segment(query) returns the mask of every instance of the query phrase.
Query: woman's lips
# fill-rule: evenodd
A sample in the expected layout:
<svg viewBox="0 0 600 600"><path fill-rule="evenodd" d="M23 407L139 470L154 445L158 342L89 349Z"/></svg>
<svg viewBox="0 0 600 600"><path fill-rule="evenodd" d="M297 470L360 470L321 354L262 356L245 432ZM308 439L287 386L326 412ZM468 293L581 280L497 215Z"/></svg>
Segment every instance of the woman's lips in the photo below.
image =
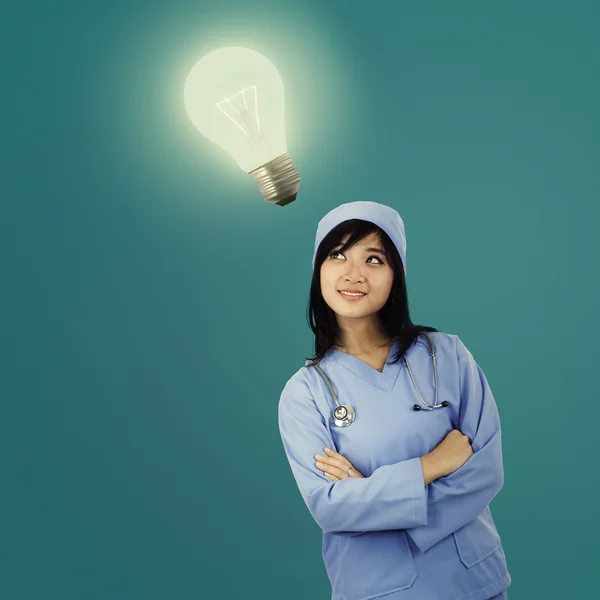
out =
<svg viewBox="0 0 600 600"><path fill-rule="evenodd" d="M357 301L365 297L366 295L367 294L361 295L352 295L344 294L340 291L337 292L342 296L342 298L348 301Z"/></svg>

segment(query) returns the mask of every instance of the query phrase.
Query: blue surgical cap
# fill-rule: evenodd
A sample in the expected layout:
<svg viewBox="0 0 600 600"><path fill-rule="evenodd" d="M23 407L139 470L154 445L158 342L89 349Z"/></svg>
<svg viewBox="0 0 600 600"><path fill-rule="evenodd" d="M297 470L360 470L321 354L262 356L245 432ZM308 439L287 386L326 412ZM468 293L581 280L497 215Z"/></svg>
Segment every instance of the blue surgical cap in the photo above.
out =
<svg viewBox="0 0 600 600"><path fill-rule="evenodd" d="M387 233L397 249L406 273L406 243L404 223L397 211L390 207L382 204L370 201L356 201L338 206L325 215L318 224L313 254L312 265L314 270L316 254L320 243L333 228L345 221L351 219L360 219L374 223Z"/></svg>

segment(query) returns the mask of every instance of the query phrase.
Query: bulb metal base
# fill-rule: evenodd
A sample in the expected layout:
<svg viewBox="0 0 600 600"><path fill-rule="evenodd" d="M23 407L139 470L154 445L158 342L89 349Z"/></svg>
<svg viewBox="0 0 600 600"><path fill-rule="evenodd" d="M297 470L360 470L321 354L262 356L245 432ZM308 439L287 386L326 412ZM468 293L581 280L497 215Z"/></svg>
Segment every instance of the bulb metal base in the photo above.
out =
<svg viewBox="0 0 600 600"><path fill-rule="evenodd" d="M296 170L291 161L290 154L286 153L250 172L255 179L259 187L261 194L266 202L284 206L294 201L298 192L301 180Z"/></svg>

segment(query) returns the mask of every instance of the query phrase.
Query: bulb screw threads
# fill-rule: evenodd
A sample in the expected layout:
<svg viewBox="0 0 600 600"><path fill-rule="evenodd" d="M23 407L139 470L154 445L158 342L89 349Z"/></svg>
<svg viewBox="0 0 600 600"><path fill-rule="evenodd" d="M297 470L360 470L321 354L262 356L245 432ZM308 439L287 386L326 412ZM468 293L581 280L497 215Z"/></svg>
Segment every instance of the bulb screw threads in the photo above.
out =
<svg viewBox="0 0 600 600"><path fill-rule="evenodd" d="M301 181L288 153L286 153L265 164L250 172L257 182L260 191L265 201L271 203L284 206L294 201L300 186Z"/></svg>

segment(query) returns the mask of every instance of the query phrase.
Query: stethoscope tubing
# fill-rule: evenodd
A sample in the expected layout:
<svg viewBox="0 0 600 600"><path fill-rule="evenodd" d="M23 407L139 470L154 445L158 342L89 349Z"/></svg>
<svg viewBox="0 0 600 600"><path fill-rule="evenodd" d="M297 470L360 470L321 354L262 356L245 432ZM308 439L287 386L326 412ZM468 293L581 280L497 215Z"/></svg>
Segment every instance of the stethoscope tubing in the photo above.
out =
<svg viewBox="0 0 600 600"><path fill-rule="evenodd" d="M320 366L316 364L311 364L319 373L327 385L336 405L332 415L334 423L338 426L344 427L348 426L354 421L356 416L355 411L351 405L339 403L338 398L329 379ZM423 406L423 408L417 404L413 405L413 411L425 410L429 411L438 408L446 407L450 404L446 401L438 404L438 390L437 365L434 342L428 334L423 332L429 343L429 349L432 359L434 373L435 391L434 405L429 405L423 398L417 385L405 355L403 358L406 365L414 387Z"/></svg>

